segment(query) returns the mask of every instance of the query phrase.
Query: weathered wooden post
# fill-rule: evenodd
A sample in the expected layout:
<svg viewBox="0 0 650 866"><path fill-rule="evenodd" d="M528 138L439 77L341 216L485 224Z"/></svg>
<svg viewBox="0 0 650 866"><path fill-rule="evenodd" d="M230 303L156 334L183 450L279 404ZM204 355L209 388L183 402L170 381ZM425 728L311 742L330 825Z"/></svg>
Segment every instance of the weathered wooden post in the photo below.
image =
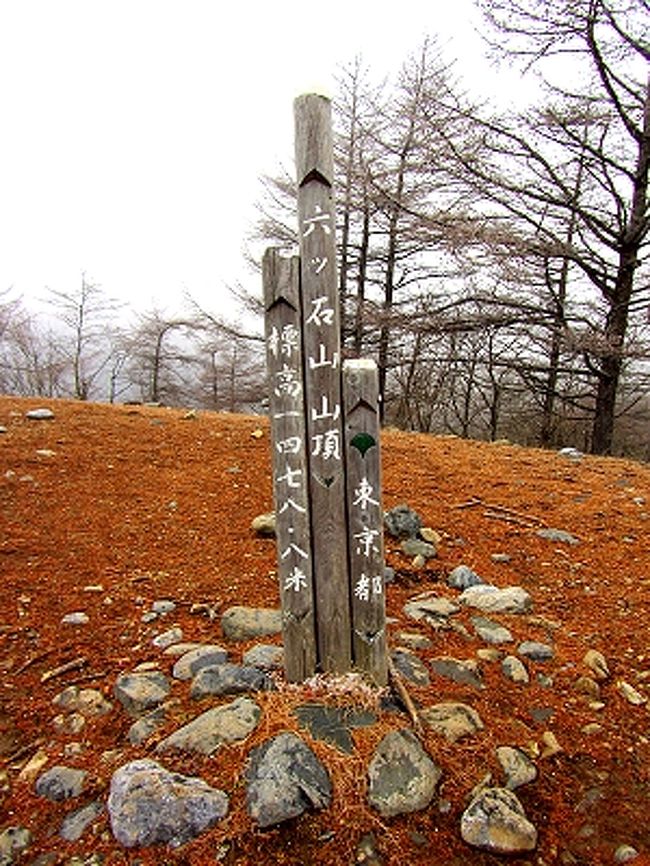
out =
<svg viewBox="0 0 650 866"><path fill-rule="evenodd" d="M302 338L298 256L285 257L278 250L268 249L263 260L263 277L266 317L267 368L269 376L275 511L278 554L278 574L283 614L283 633L285 653L285 671L289 681L301 681L314 674L316 667L316 651L307 455L305 433Z"/></svg>
<svg viewBox="0 0 650 866"><path fill-rule="evenodd" d="M335 218L333 202L334 173L330 101L323 97L311 93L295 100L295 137L304 347L305 359L305 392L315 596L319 662L324 671L345 672L351 669L350 591L347 560L344 459L343 454L339 308L337 280Z"/></svg>
<svg viewBox="0 0 650 866"><path fill-rule="evenodd" d="M287 679L299 682L317 671L343 673L357 668L382 686L387 679L378 400L376 365L371 361L346 361L342 385L339 308L336 268L335 216L333 202L333 152L329 99L311 94L297 98L295 106L300 257L288 257L273 249L266 252L263 263L278 558Z"/></svg>
<svg viewBox="0 0 650 866"><path fill-rule="evenodd" d="M343 367L343 380L348 529L350 564L353 654L356 668L365 672L379 685L385 685L387 677L384 580L383 513L381 498L381 479L378 375L376 363L369 359L345 360Z"/></svg>

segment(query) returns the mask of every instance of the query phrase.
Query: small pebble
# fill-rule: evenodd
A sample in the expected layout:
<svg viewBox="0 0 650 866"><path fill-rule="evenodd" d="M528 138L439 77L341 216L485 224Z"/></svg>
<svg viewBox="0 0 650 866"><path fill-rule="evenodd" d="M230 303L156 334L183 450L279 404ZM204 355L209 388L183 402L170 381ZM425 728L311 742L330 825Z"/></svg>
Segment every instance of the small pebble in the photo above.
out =
<svg viewBox="0 0 650 866"><path fill-rule="evenodd" d="M617 863L624 863L631 862L639 856L639 852L633 847L626 844L622 844L615 850L614 858Z"/></svg>
<svg viewBox="0 0 650 866"><path fill-rule="evenodd" d="M86 625L89 621L89 616L85 612L81 611L77 611L65 615L61 620L61 624L72 625Z"/></svg>

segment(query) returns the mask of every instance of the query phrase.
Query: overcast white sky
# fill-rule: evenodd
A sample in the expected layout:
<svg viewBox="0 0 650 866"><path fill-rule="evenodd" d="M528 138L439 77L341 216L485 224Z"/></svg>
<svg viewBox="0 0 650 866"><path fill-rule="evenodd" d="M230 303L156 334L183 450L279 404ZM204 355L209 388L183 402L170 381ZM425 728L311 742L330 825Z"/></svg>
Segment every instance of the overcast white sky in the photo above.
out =
<svg viewBox="0 0 650 866"><path fill-rule="evenodd" d="M400 0L392 4L363 0L278 0L274 2L203 0L0 0L0 290L12 288L28 302L45 295L45 287L69 291L79 286L82 270L108 293L143 309L156 303L170 311L179 305L185 289L211 309L225 308L227 283L254 281L242 262L241 247L254 215L259 175L292 160L293 97L315 89L332 93L336 68L359 54L377 74L394 72L427 35L437 35L450 60L458 58L458 70L472 87L489 87L497 79L487 73L472 0Z"/></svg>

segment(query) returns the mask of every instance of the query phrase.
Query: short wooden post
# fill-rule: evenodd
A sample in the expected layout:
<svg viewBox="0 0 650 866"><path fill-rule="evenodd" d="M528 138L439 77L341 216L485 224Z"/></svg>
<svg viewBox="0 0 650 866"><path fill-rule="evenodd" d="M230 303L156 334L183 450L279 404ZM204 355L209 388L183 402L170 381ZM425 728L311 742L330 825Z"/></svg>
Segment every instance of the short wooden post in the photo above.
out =
<svg viewBox="0 0 650 866"><path fill-rule="evenodd" d="M342 417L339 312L336 259L335 222L332 185L334 176L330 101L323 97L308 93L295 101L296 149L303 333L305 366L306 439L308 454L315 598L319 665L324 671L345 672L351 669L350 591L348 572Z"/></svg>
<svg viewBox="0 0 650 866"><path fill-rule="evenodd" d="M289 681L301 681L314 674L316 667L316 649L307 453L306 445L300 298L299 293L299 261L297 256L286 258L277 249L268 249L263 257L263 279L266 314L266 338L272 432L273 471L279 582L283 614L283 631L285 655L285 673Z"/></svg>
<svg viewBox="0 0 650 866"><path fill-rule="evenodd" d="M381 497L380 431L378 405L378 376L376 362L368 359L345 360L343 367L343 386L349 539L353 653L355 667L372 678L377 685L384 686L387 680L385 614L383 526L383 511Z"/></svg>

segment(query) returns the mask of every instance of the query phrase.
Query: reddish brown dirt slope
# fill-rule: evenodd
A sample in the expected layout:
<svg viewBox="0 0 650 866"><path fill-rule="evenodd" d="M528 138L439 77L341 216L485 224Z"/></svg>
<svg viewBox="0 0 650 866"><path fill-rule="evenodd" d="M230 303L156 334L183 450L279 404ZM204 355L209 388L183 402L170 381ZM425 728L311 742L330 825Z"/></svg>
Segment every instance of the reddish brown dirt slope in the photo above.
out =
<svg viewBox="0 0 650 866"><path fill-rule="evenodd" d="M162 656L151 644L153 634L178 623L188 640L221 641L219 620L207 617L208 606L218 614L233 604L277 606L274 543L252 534L250 520L272 507L268 427L265 419L205 413L186 420L181 410L0 399L0 519L0 830L18 824L29 827L35 839L22 862L32 863L40 852L55 852L54 863L99 852L107 863L210 863L267 864L353 863L359 837L372 831L385 864L494 864L503 860L467 847L459 838L459 819L470 791L488 771L498 784L501 774L493 749L505 744L544 750L543 734L553 732L563 751L537 760L540 779L517 793L540 834L537 851L512 863L611 863L618 844L632 844L642 853L635 863L649 863L650 717L648 705L634 706L619 693L616 682L623 679L650 698L649 559L650 468L626 460L589 458L574 463L552 452L389 431L383 437L384 507L408 502L442 538L439 555L418 573L389 538L387 558L398 574L386 597L395 629L419 630L401 611L407 598L429 588L454 595L441 581L461 562L500 586L520 584L534 596L534 613L506 620L516 638L552 642L556 656L544 671L553 681L518 687L504 679L498 663L482 663L487 688L480 692L434 676L428 689L411 689L416 701L467 700L482 715L486 730L453 746L427 734L424 745L445 770L440 795L450 806L383 821L365 804L365 770L375 745L386 731L411 724L405 714L384 714L374 728L355 730L355 755L344 758L302 733L328 764L336 790L331 808L263 834L251 826L245 810L241 769L251 748L278 731L298 728L291 707L310 696L309 689L287 689L260 697L265 723L240 747L224 750L214 759L171 758L164 763L224 788L231 798L231 812L225 822L178 851L125 851L113 840L104 816L77 843L63 843L56 834L67 804L51 804L36 796L28 762L40 753L50 765L69 762L90 771L90 791L104 798L116 765L152 752L152 743L133 748L124 739L130 720L120 711L89 723L77 737L54 731L52 697L76 681L110 695L117 673ZM603 708L595 712L573 688L590 647L605 654L613 675L602 687ZM460 635L430 632L435 646L420 655L425 661L438 654L472 658L477 646ZM164 623L143 624L141 618L153 599L173 598L179 607ZM163 734L197 713L186 692L179 690ZM535 534L539 527L561 528L580 537L576 547L545 541ZM55 421L26 421L26 410L46 405L54 409ZM61 617L79 609L90 615L88 627L62 626ZM43 674L80 657L84 666L41 683ZM497 552L509 554L510 562L494 562ZM591 722L601 726L594 734L582 730Z"/></svg>

